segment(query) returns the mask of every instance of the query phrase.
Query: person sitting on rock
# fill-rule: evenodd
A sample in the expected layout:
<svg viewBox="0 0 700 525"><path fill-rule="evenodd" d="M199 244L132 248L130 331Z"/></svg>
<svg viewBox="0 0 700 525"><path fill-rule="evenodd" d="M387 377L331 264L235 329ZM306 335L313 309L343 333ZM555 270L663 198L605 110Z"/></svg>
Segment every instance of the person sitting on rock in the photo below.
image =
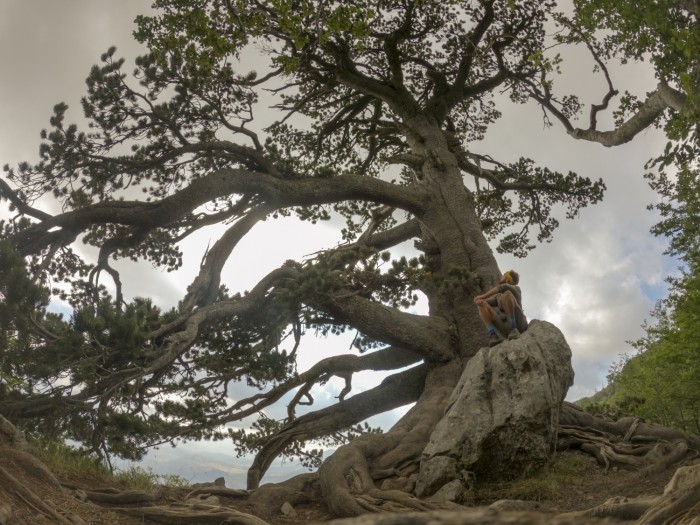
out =
<svg viewBox="0 0 700 525"><path fill-rule="evenodd" d="M496 286L484 293L475 297L474 302L478 308L480 316L486 327L489 334L489 345L494 346L504 341L506 337L511 340L519 337L520 333L527 329L527 321L523 313L521 305L521 291L518 285L519 281L519 274L511 270L504 273Z"/></svg>

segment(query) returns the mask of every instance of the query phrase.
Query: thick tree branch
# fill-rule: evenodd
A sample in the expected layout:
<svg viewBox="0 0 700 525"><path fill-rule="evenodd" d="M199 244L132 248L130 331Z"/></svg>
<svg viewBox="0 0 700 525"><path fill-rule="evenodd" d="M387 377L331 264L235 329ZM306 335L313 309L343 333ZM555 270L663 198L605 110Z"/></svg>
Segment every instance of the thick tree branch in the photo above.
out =
<svg viewBox="0 0 700 525"><path fill-rule="evenodd" d="M370 390L358 394L349 399L315 412L310 413L296 419L282 428L277 435L268 440L255 458L248 472L247 488L250 490L258 487L260 481L274 459L293 441L306 441L358 423L372 416L416 401L422 392L427 372L427 366L421 365L388 377L378 386Z"/></svg>
<svg viewBox="0 0 700 525"><path fill-rule="evenodd" d="M471 73L473 63L476 55L479 49L479 45L488 29L493 23L495 16L493 8L493 1L481 2L485 9L484 14L477 25L468 35L464 53L460 61L452 90L456 93L455 98L460 99L462 91Z"/></svg>
<svg viewBox="0 0 700 525"><path fill-rule="evenodd" d="M535 192L540 191L560 193L562 189L553 184L534 184L526 182L505 182L499 178L496 171L485 168L481 165L481 161L496 163L506 172L510 169L489 158L461 151L457 155L458 162L460 169L479 179L485 180L489 183L496 189L504 191L520 191ZM477 164L471 162L469 159L477 160Z"/></svg>
<svg viewBox="0 0 700 525"><path fill-rule="evenodd" d="M0 178L0 199L4 197L14 205L21 214L27 215L35 218L39 220L47 220L51 218L51 215L35 208L29 205L15 192L11 188L4 179Z"/></svg>
<svg viewBox="0 0 700 525"><path fill-rule="evenodd" d="M421 235L419 219L414 218L407 221L387 230L375 233L363 239L361 244L365 246L379 250L384 250L390 248L410 239ZM359 242L348 246L348 248L359 246Z"/></svg>
<svg viewBox="0 0 700 525"><path fill-rule="evenodd" d="M372 236L379 227L395 210L395 208L388 206L383 206L373 211L367 227L358 239L358 244L365 244L367 239Z"/></svg>
<svg viewBox="0 0 700 525"><path fill-rule="evenodd" d="M172 366L178 358L191 348L196 341L202 327L206 324L225 319L232 319L258 307L259 303L267 294L270 289L287 279L297 276L297 271L290 267L283 267L269 273L247 294L239 298L221 301L198 309L189 315L185 315L150 334L150 339L165 338L162 345L143 354L145 362L139 366L133 366L109 372L109 374L80 393L79 399L87 399L91 397L106 399L119 389L131 382L136 380L139 389L148 387L150 379L159 378L163 371Z"/></svg>
<svg viewBox="0 0 700 525"><path fill-rule="evenodd" d="M312 298L309 305L329 313L339 322L349 324L368 336L388 344L409 349L422 355L426 360L441 362L454 357L454 350L451 345L451 329L448 321L438 317L423 316L404 312L354 295L343 297Z"/></svg>
<svg viewBox="0 0 700 525"><path fill-rule="evenodd" d="M420 111L420 107L411 94L403 84L401 71L394 71L391 81L387 82L364 74L360 71L350 55L350 49L346 42L340 39L336 39L326 44L325 50L332 58L333 62L324 59L319 54L310 52L307 59L312 64L311 69L316 69L316 74L319 70L331 74L336 82L347 87L356 92L381 100L399 114L406 116ZM392 47L390 42L386 50L388 61L392 61ZM394 35L395 40L401 35ZM309 74L314 74L314 71L308 71Z"/></svg>
<svg viewBox="0 0 700 525"><path fill-rule="evenodd" d="M613 131L601 131L591 128L584 130L577 128L569 130L569 134L574 138L597 142L608 147L620 145L630 141L638 134L646 129L656 121L667 108L682 110L686 100L686 96L665 84L661 83L639 108L634 115Z"/></svg>
<svg viewBox="0 0 700 525"><path fill-rule="evenodd" d="M115 295L115 303L120 307L123 301L122 285L119 273L109 265L109 259L116 251L131 248L143 242L148 235L148 230L141 228L135 228L133 232L129 235L126 234L105 240L100 248L97 264L89 273L89 281L93 288L97 299L97 292L99 276L102 271L106 271L112 278L114 282L116 290Z"/></svg>
<svg viewBox="0 0 700 525"><path fill-rule="evenodd" d="M413 2L406 5L404 19L397 29L390 34L384 37L384 49L391 76L391 83L396 87L403 86L403 82L402 57L398 47L400 43L410 36L413 23L413 18L415 6Z"/></svg>
<svg viewBox="0 0 700 525"><path fill-rule="evenodd" d="M452 354L449 323L444 319L411 314L354 296L346 297L324 297L316 295L299 299L314 308L336 315L338 322L347 324L378 340L412 351L429 360L436 361L447 360ZM231 319L255 307L269 291L287 281L302 278L303 270L285 266L271 272L249 293L238 299L224 300L198 309L151 334L153 340L167 335L165 343L148 366L138 370L132 369L122 371L119 379L113 384L115 388L134 378L154 374L173 363L175 359L195 343L201 326L222 319Z"/></svg>
<svg viewBox="0 0 700 525"><path fill-rule="evenodd" d="M509 77L508 71L502 67L497 73L474 84L466 87L463 90L462 100L476 97L483 94L491 91L505 82Z"/></svg>
<svg viewBox="0 0 700 525"><path fill-rule="evenodd" d="M90 155L90 162L97 161L122 166L127 172L136 172L156 168L187 155L222 153L227 155L252 169L261 170L270 175L282 176L276 167L259 149L241 145L230 141L218 140L214 142L206 142L188 143L171 149L160 155L149 156L147 160L136 159L129 157L114 157L95 155Z"/></svg>
<svg viewBox="0 0 700 525"><path fill-rule="evenodd" d="M356 116L360 114L375 100L369 96L365 95L356 98L354 102L343 105L329 121L319 130L318 139L319 143L326 137L350 123Z"/></svg>
<svg viewBox="0 0 700 525"><path fill-rule="evenodd" d="M209 214L205 213L199 213L190 217L186 217L181 221L168 224L167 227L172 230L185 229L176 237L172 239L174 243L179 242L203 227L211 225L225 222L234 217L239 217L245 214L251 205L251 195L243 195L234 205L218 212Z"/></svg>
<svg viewBox="0 0 700 525"><path fill-rule="evenodd" d="M296 277L298 273L293 267L281 267L269 273L247 294L239 298L221 301L199 309L190 315L185 322L182 330L168 337L161 353L144 371L144 375L152 374L169 365L183 352L193 344L199 332L200 327L203 323L232 318L242 314L254 307L259 303L269 290L284 280Z"/></svg>
<svg viewBox="0 0 700 525"><path fill-rule="evenodd" d="M308 76L321 84L327 84L334 80L341 84L351 88L357 92L379 99L395 107L399 98L404 104L412 100L409 93L401 86L394 86L361 73L352 59L348 43L338 36L326 42L323 46L319 46L317 34L312 36L311 42L302 49L298 48L294 39L287 34L271 24L270 30L278 39L287 45L291 54L300 60L300 67ZM275 10L261 2L257 2L257 9L268 19L278 21L278 14ZM331 78L324 77L323 74L331 75Z"/></svg>
<svg viewBox="0 0 700 525"><path fill-rule="evenodd" d="M207 253L201 265L197 276L188 288L188 292L183 301L183 309L188 310L195 306L203 306L215 300L218 293L221 279L221 272L232 251L240 241L253 227L275 209L273 206L262 205L254 209L232 225Z"/></svg>
<svg viewBox="0 0 700 525"><path fill-rule="evenodd" d="M260 173L237 169L224 169L193 181L187 186L176 193L157 202L127 201L109 201L96 204L47 218L40 223L15 235L12 240L20 252L27 255L39 252L55 240L56 233L64 232L70 238L94 225L107 223L153 228L161 227L178 220L183 215L212 200L238 193L243 194L256 193L269 204L279 207L302 206L325 204L346 200L366 200L398 207L415 213L421 209L421 198L415 190L389 183L379 179L352 175L342 175L328 179L310 178L287 180Z"/></svg>
<svg viewBox="0 0 700 525"><path fill-rule="evenodd" d="M554 105L551 99L533 91L530 96L555 116L565 127L569 135L575 138L599 143L607 147L617 146L631 141L635 136L649 127L661 116L666 109L671 109L682 112L687 100L687 96L664 83L659 83L656 90L650 94L633 115L614 130L608 131L600 131L595 128L597 120L593 111L591 115L590 128L584 129L574 127L570 120Z"/></svg>
<svg viewBox="0 0 700 525"><path fill-rule="evenodd" d="M664 83L660 83L657 87L659 94L668 107L677 111L682 112L686 110L687 99L687 95L671 87Z"/></svg>
<svg viewBox="0 0 700 525"><path fill-rule="evenodd" d="M215 420L221 424L240 420L256 413L273 404L293 389L303 385L316 383L321 377L339 376L367 370L377 371L398 369L418 362L423 358L419 355L397 347L390 347L359 356L350 354L329 357L318 362L308 370L275 387L264 393L240 400L226 410L214 416Z"/></svg>

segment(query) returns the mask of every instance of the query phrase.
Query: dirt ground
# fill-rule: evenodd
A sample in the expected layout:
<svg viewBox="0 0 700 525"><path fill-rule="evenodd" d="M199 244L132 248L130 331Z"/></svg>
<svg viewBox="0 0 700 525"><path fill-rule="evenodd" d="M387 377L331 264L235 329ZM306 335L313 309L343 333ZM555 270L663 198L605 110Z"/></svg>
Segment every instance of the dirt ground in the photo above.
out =
<svg viewBox="0 0 700 525"><path fill-rule="evenodd" d="M129 516L115 510L113 505L98 505L81 500L81 491L95 491L99 489L109 489L101 479L80 479L59 476L53 482L29 464L25 458L7 449L0 450L1 466L14 481L9 484L6 477L0 485L0 525L54 525L58 519L41 506L41 501L75 523L94 525L147 525L154 522L142 517ZM639 471L607 470L598 465L592 457L576 452L566 452L558 455L557 462L572 464L572 460L579 465L576 475L569 477L554 497L536 497L535 510L547 513L558 513L591 508L615 496L632 497L661 494L665 485L671 477L676 468L650 476L643 476ZM294 507L295 517L280 516L267 520L273 525L294 525L328 521L331 517L321 505L310 505ZM175 504L184 501L191 489L164 489L159 499L154 505ZM245 500L220 496L202 503L217 504L245 511ZM39 497L40 501L33 501L10 485L16 482L30 488ZM488 505L494 501L484 499L473 502L478 505Z"/></svg>

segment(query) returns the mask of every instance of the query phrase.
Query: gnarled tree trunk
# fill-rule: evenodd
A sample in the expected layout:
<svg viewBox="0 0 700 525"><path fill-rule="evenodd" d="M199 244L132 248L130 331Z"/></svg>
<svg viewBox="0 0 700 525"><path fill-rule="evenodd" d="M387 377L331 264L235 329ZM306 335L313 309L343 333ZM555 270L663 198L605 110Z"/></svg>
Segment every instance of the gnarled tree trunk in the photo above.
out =
<svg viewBox="0 0 700 525"><path fill-rule="evenodd" d="M418 218L421 230L421 241L416 245L424 250L428 268L432 274L441 277L425 285L431 318L446 319L450 328L441 336L447 338L440 347L441 351L425 347L422 356L427 373L415 406L385 434L363 436L340 448L323 463L319 472L324 501L334 515L349 516L385 509L406 508L426 509L432 506L411 497L421 456L438 422L442 419L454 390L469 360L486 341L486 332L472 299L497 283L500 273L493 254L487 243L474 207L474 201L464 186L456 157L449 149L445 135L436 122L421 116L413 118L407 124L415 133L408 139L417 158L423 159L419 184L426 187L428 197ZM249 488L253 488L275 455L266 451L263 458L257 459L249 474ZM456 276L450 271L455 268L463 270ZM347 424L362 421L358 417Z"/></svg>

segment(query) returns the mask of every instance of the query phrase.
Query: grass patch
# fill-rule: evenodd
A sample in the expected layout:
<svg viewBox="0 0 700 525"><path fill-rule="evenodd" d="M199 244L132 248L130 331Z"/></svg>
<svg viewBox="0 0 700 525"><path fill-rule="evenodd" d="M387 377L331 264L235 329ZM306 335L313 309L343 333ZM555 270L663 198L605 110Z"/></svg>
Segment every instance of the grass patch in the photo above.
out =
<svg viewBox="0 0 700 525"><path fill-rule="evenodd" d="M33 445L35 454L54 474L61 476L102 480L106 482L112 478L112 474L108 468L98 460L87 454L62 442L58 441L32 440L31 443Z"/></svg>
<svg viewBox="0 0 700 525"><path fill-rule="evenodd" d="M544 501L557 499L563 496L569 488L572 482L583 474L589 463L585 457L579 454L565 454L558 455L553 463L533 475L524 477L508 482L491 484L474 488L468 496L469 501L476 504L504 499L532 501Z"/></svg>
<svg viewBox="0 0 700 525"><path fill-rule="evenodd" d="M162 485L173 488L191 486L190 482L186 479L179 475L167 474L163 475L154 473L151 469L147 469L137 466L132 466L127 469L117 471L114 475L114 479L119 485L132 490L142 490L148 492Z"/></svg>
<svg viewBox="0 0 700 525"><path fill-rule="evenodd" d="M115 485L128 490L139 490L147 492L154 490L157 486L162 485L169 487L182 487L190 485L189 481L180 476L172 474L156 474L150 469L145 469L139 466L134 466L113 472L96 458L87 454L60 441L53 441L33 440L32 444L36 455L54 474L60 477L84 480L106 485Z"/></svg>

